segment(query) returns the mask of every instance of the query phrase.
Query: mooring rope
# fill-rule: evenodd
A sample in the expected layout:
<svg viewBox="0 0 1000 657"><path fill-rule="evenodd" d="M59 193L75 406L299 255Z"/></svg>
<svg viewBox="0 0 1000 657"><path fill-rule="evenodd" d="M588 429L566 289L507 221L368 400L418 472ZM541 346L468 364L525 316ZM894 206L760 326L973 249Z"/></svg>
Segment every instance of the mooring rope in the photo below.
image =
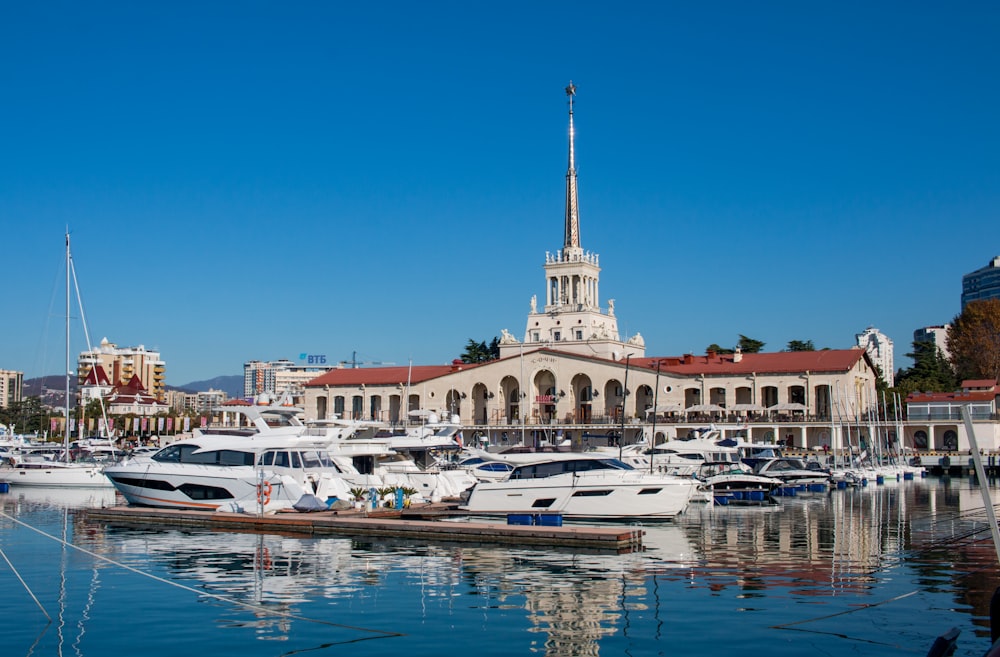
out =
<svg viewBox="0 0 1000 657"><path fill-rule="evenodd" d="M222 602L271 615L287 619L319 624L338 628L378 635L371 638L405 637L404 633L361 627L307 617L283 611L271 609L262 605L247 602L197 589L141 570L134 567L99 554L50 534L0 510L0 515L23 527L60 544L78 551L105 562L146 578Z"/></svg>

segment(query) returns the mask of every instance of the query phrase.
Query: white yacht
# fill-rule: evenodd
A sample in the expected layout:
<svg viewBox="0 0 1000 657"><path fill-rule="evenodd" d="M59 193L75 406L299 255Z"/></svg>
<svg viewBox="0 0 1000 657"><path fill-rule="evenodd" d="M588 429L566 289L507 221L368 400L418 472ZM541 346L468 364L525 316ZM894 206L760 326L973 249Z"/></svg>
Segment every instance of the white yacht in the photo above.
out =
<svg viewBox="0 0 1000 657"><path fill-rule="evenodd" d="M806 486L814 485L826 487L830 483L831 475L828 470L809 468L806 463L799 459L790 457L775 457L767 459L759 459L753 467L755 474L779 479L786 485Z"/></svg>
<svg viewBox="0 0 1000 657"><path fill-rule="evenodd" d="M71 371L69 357L70 333L70 302L71 292L70 279L75 272L71 255L69 233L65 235L66 293L65 338L66 342L65 383L65 402L62 452L59 460L34 459L24 455L20 457L8 454L8 464L0 469L0 481L16 486L74 487L110 487L111 484L103 474L101 464L90 461L75 461L71 459L69 443L71 409L70 382Z"/></svg>
<svg viewBox="0 0 1000 657"><path fill-rule="evenodd" d="M682 513L686 508L699 482L693 478L641 471L616 459L599 455L576 454L538 460L517 465L506 480L493 482L479 482L470 490L467 502L461 508L473 514L527 514L556 513L572 518L628 519L632 518L667 519Z"/></svg>
<svg viewBox="0 0 1000 657"><path fill-rule="evenodd" d="M417 499L436 501L444 499L456 499L478 480L467 471L457 466L455 458L463 448L459 436L461 426L458 416L452 416L449 421L441 421L436 413L417 409L410 414L423 418L427 421L402 433L385 435L382 439L387 442L390 452L375 459L371 470L389 487L408 487L416 490ZM347 446L355 441L349 440L343 444Z"/></svg>
<svg viewBox="0 0 1000 657"><path fill-rule="evenodd" d="M304 495L312 495L322 501L332 498L350 499L350 485L344 474L357 475L348 463L336 463L328 452L357 429L349 423L325 426L322 431L310 430L297 418L302 409L270 406L246 406L225 409L247 416L253 423L253 429L238 427L198 430L192 438L175 442L148 458L134 459L105 468L105 473L131 505L174 508L219 509L272 511L296 505Z"/></svg>
<svg viewBox="0 0 1000 657"><path fill-rule="evenodd" d="M26 459L19 460L11 465L0 468L0 481L16 486L65 487L95 487L110 488L112 484L103 473L102 464L92 463Z"/></svg>
<svg viewBox="0 0 1000 657"><path fill-rule="evenodd" d="M723 504L734 502L773 502L772 495L785 484L778 478L755 474L748 466L740 462L727 462L706 462L701 465L696 475L701 483L701 489L712 494L714 501Z"/></svg>

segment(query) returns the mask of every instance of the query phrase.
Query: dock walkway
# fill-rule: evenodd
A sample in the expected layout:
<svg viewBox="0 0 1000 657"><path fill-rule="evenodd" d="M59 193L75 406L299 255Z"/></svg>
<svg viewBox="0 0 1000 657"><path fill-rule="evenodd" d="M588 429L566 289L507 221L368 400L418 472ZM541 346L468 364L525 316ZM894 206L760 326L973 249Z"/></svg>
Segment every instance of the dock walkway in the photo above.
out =
<svg viewBox="0 0 1000 657"><path fill-rule="evenodd" d="M397 512L366 516L358 513L321 512L256 515L238 513L117 506L100 509L81 510L87 520L130 525L177 527L201 527L219 530L252 533L289 533L311 535L378 536L430 541L573 548L623 553L641 549L643 530L635 527L547 526L508 525L500 523L403 519Z"/></svg>

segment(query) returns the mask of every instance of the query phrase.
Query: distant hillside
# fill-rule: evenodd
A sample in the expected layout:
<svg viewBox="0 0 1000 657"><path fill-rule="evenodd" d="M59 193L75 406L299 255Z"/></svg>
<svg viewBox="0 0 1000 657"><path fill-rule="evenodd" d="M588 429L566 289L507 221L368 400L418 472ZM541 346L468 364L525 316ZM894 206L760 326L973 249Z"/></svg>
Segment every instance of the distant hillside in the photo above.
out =
<svg viewBox="0 0 1000 657"><path fill-rule="evenodd" d="M64 405L65 393L65 377L58 375L52 375L43 377L25 380L23 384L23 396L41 396L46 404L58 407ZM166 386L168 390L178 390L188 393L204 392L212 389L224 391L229 398L241 398L243 394L243 375L238 375L217 377L207 380L194 382L178 386ZM77 393L77 383L75 375L70 381L71 396Z"/></svg>
<svg viewBox="0 0 1000 657"><path fill-rule="evenodd" d="M179 386L167 386L170 390L181 390L188 393L203 392L213 389L225 392L230 399L235 398L241 398L243 394L244 379L242 375L234 375L230 376L220 376L207 380L193 382Z"/></svg>
<svg viewBox="0 0 1000 657"><path fill-rule="evenodd" d="M40 397L43 405L55 408L63 408L65 404L66 377L61 375L50 375L48 376L23 380L22 397L28 397L35 396ZM74 400L77 390L77 381L74 375L70 380L70 395Z"/></svg>

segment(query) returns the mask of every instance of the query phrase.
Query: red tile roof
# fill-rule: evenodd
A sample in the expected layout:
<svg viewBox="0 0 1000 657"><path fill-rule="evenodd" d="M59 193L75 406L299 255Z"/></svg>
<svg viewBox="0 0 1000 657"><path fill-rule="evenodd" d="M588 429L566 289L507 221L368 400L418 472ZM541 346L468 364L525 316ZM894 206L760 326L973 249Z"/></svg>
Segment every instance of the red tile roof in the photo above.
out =
<svg viewBox="0 0 1000 657"><path fill-rule="evenodd" d="M681 357L646 357L630 360L633 365L655 369L657 360L661 360L661 371L687 376L703 374L730 375L815 372L844 372L849 370L865 357L866 352L861 348L856 349L760 353L744 353L739 362L735 362L735 354L686 355Z"/></svg>
<svg viewBox="0 0 1000 657"><path fill-rule="evenodd" d="M305 385L312 387L327 385L333 386L356 385L388 385L401 384L406 385L408 381L412 385L452 373L481 366L479 364L453 363L452 365L408 366L381 367L373 368L354 368L332 369L310 381Z"/></svg>
<svg viewBox="0 0 1000 657"><path fill-rule="evenodd" d="M681 356L631 358L630 367L656 370L656 360L661 361L661 372L684 376L709 375L736 375L813 372L847 372L867 355L861 348L804 352L784 352L743 354L740 362L734 362L734 354L685 355ZM471 364L456 362L451 365L428 366L333 369L306 383L307 387L375 385L416 384L459 371L480 367L489 363ZM625 360L617 361L558 350L541 346L523 354L549 353L585 361L611 363L624 367ZM518 359L520 355L507 357L503 360Z"/></svg>
<svg viewBox="0 0 1000 657"><path fill-rule="evenodd" d="M992 389L996 387L997 381L993 379L983 379L981 380L966 380L961 383L961 388L965 389L976 388L987 388Z"/></svg>
<svg viewBox="0 0 1000 657"><path fill-rule="evenodd" d="M102 365L97 365L90 370L90 371L83 382L83 385L96 385L105 386L110 385L110 381Z"/></svg>

